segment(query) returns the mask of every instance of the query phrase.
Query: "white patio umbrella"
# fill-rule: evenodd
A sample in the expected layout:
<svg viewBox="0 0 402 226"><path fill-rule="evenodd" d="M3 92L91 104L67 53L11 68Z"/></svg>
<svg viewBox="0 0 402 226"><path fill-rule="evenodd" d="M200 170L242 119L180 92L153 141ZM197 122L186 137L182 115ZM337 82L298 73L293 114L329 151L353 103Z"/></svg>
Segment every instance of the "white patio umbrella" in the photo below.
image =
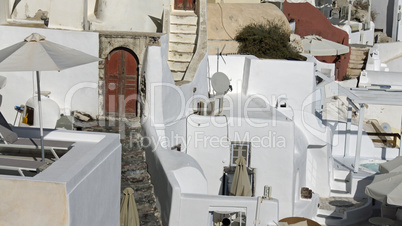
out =
<svg viewBox="0 0 402 226"><path fill-rule="evenodd" d="M42 161L44 161L43 129L42 120L41 98L40 91L40 75L39 71L57 71L101 60L101 59L71 48L60 45L46 40L44 36L36 33L33 33L22 41L6 48L0 50L0 71L6 72L15 71L36 71L38 97L39 117L40 130L42 157Z"/></svg>
<svg viewBox="0 0 402 226"><path fill-rule="evenodd" d="M383 163L379 164L379 171L382 173L398 172L402 172L402 156L397 156L397 157L390 161Z"/></svg>
<svg viewBox="0 0 402 226"><path fill-rule="evenodd" d="M375 176L373 181L370 185L366 186L365 193L369 196L385 204L393 205L402 206L402 172L393 172L395 173L380 174Z"/></svg>
<svg viewBox="0 0 402 226"><path fill-rule="evenodd" d="M323 38L319 36L313 35L308 35L310 36L305 36L302 38L302 42L304 50L304 53L306 53L310 54L314 56L333 56L345 54L349 52L349 47L345 45L340 44Z"/></svg>

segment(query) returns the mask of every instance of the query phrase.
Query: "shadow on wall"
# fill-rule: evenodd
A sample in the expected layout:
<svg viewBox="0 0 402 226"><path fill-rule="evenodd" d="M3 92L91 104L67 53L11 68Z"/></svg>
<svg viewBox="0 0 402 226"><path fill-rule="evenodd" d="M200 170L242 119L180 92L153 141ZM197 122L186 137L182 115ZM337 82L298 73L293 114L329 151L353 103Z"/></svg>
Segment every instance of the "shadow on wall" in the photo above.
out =
<svg viewBox="0 0 402 226"><path fill-rule="evenodd" d="M293 19L296 23L296 28L295 33L302 37L313 34L317 35L329 40L345 45L349 46L349 39L348 34L344 31L332 25L330 21L316 8L312 5L308 3L288 3L286 0L283 5L283 12L287 18L289 20ZM343 80L346 74L350 57L350 52L341 56L316 56L317 60L328 63L335 63L335 79L339 81Z"/></svg>

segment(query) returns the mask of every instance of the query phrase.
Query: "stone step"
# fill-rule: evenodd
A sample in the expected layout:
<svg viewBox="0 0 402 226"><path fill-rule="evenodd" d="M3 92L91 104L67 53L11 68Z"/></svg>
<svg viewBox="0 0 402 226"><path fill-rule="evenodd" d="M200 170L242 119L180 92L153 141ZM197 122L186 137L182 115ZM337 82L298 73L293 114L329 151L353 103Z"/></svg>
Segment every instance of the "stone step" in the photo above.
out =
<svg viewBox="0 0 402 226"><path fill-rule="evenodd" d="M350 174L351 172L348 170L334 169L333 174L333 178L336 180L349 180Z"/></svg>
<svg viewBox="0 0 402 226"><path fill-rule="evenodd" d="M122 164L125 163L135 163L133 164L140 162L145 162L145 153L142 151L133 151L129 152L122 152Z"/></svg>
<svg viewBox="0 0 402 226"><path fill-rule="evenodd" d="M159 218L159 213L155 213L152 212L148 213L139 213L140 223L140 225L153 226L157 226L161 225Z"/></svg>
<svg viewBox="0 0 402 226"><path fill-rule="evenodd" d="M331 190L330 192L330 196L346 197L352 197L352 194L346 191L340 190Z"/></svg>
<svg viewBox="0 0 402 226"><path fill-rule="evenodd" d="M173 24L180 24L193 25L197 25L198 17L194 14L183 15L181 14L171 14L170 19L170 23Z"/></svg>
<svg viewBox="0 0 402 226"><path fill-rule="evenodd" d="M169 61L184 62L190 62L193 56L193 54L192 52L188 53L180 52L174 52L172 51L168 53L168 59Z"/></svg>
<svg viewBox="0 0 402 226"><path fill-rule="evenodd" d="M194 34L190 34L174 33L170 33L169 36L169 42L183 43L187 43L194 44L196 39L196 35Z"/></svg>
<svg viewBox="0 0 402 226"><path fill-rule="evenodd" d="M361 70L359 69L347 69L347 70L346 74L352 76L360 76L361 72Z"/></svg>
<svg viewBox="0 0 402 226"><path fill-rule="evenodd" d="M169 45L169 51L182 52L194 52L195 46L195 44L193 43L180 43L170 42Z"/></svg>
<svg viewBox="0 0 402 226"><path fill-rule="evenodd" d="M336 179L331 182L331 189L334 190L339 191L348 192L348 186L349 181L345 180Z"/></svg>
<svg viewBox="0 0 402 226"><path fill-rule="evenodd" d="M185 72L189 64L189 62L182 62L168 61L169 66L171 70L172 71L176 71Z"/></svg>
<svg viewBox="0 0 402 226"><path fill-rule="evenodd" d="M360 69L360 70L364 68L364 64L360 64L350 63L348 64L348 68L353 69Z"/></svg>
<svg viewBox="0 0 402 226"><path fill-rule="evenodd" d="M179 81L183 79L185 73L183 72L176 72L172 71L171 74L172 72L172 76L175 81Z"/></svg>
<svg viewBox="0 0 402 226"><path fill-rule="evenodd" d="M349 64L363 64L366 62L363 60L351 60L350 59Z"/></svg>
<svg viewBox="0 0 402 226"><path fill-rule="evenodd" d="M356 51L369 52L370 48L371 47L365 47L361 48L363 47L358 47L350 46L351 50L352 51Z"/></svg>
<svg viewBox="0 0 402 226"><path fill-rule="evenodd" d="M351 54L351 56L358 58L367 58L367 53L365 53L358 51L352 51Z"/></svg>
<svg viewBox="0 0 402 226"><path fill-rule="evenodd" d="M175 33L193 34L195 35L197 30L197 26L195 25L171 24L170 27L170 32Z"/></svg>
<svg viewBox="0 0 402 226"><path fill-rule="evenodd" d="M366 56L356 55L352 55L351 53L350 60L357 61L365 61L367 57Z"/></svg>

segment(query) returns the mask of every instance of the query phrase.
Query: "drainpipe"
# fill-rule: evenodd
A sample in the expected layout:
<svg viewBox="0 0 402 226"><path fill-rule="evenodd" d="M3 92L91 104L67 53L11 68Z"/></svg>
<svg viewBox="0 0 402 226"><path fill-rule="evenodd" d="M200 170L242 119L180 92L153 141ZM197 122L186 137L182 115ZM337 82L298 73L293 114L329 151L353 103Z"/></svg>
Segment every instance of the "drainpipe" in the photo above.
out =
<svg viewBox="0 0 402 226"><path fill-rule="evenodd" d="M256 214L254 222L254 225L259 225L260 223L259 216L260 218L260 208L262 201L262 197L260 196L258 196L257 201Z"/></svg>
<svg viewBox="0 0 402 226"><path fill-rule="evenodd" d="M89 30L88 15L88 0L84 0L83 15L83 27L84 31L85 31Z"/></svg>
<svg viewBox="0 0 402 226"><path fill-rule="evenodd" d="M368 27L366 28L370 29L371 27L371 8L372 0L369 0L368 14L367 23L368 23Z"/></svg>
<svg viewBox="0 0 402 226"><path fill-rule="evenodd" d="M9 14L9 1L7 0L5 1L1 1L0 6L0 24L5 24L7 23L7 19L8 19L10 15Z"/></svg>
<svg viewBox="0 0 402 226"><path fill-rule="evenodd" d="M400 156L402 156L402 142L400 142L399 155ZM402 116L401 118L401 135L402 133Z"/></svg>

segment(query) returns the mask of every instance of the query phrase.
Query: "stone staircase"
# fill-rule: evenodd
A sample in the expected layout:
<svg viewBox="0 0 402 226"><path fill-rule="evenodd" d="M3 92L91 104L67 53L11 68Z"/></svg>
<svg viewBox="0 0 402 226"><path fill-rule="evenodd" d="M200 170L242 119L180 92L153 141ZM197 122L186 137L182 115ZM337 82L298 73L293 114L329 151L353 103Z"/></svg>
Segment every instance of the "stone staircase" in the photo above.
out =
<svg viewBox="0 0 402 226"><path fill-rule="evenodd" d="M350 45L351 47L351 51L350 60L348 66L347 73L346 73L349 78L356 78L360 75L361 71L365 69L366 61L367 63L367 58L370 47L369 47L365 45Z"/></svg>
<svg viewBox="0 0 402 226"><path fill-rule="evenodd" d="M169 46L168 63L173 77L175 81L179 81L183 79L184 75L193 56L195 49L197 37L197 24L198 18L196 14L192 11L172 11L170 18Z"/></svg>

